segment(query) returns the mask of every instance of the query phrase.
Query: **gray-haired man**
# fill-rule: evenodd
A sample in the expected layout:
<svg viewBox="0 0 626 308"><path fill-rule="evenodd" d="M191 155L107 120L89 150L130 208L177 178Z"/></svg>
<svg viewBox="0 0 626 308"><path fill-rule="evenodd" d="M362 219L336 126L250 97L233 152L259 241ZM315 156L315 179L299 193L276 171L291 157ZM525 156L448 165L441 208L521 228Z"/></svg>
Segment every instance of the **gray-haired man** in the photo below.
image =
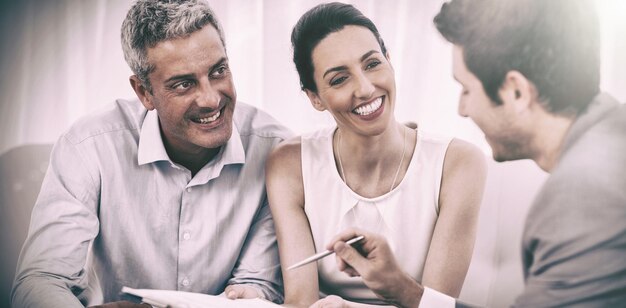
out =
<svg viewBox="0 0 626 308"><path fill-rule="evenodd" d="M33 212L29 233L20 258L12 295L13 305L17 307L78 307L120 300L120 287L165 289L216 294L226 291L229 297L261 297L281 302L280 276L273 222L267 205L264 178L264 161L272 147L291 134L268 115L248 105L237 103L221 27L207 4L202 1L162 1L140 0L131 7L122 26L122 43L126 60L134 73L130 82L139 99L134 101L117 100L109 109L78 121L57 142L52 153L50 166Z"/></svg>

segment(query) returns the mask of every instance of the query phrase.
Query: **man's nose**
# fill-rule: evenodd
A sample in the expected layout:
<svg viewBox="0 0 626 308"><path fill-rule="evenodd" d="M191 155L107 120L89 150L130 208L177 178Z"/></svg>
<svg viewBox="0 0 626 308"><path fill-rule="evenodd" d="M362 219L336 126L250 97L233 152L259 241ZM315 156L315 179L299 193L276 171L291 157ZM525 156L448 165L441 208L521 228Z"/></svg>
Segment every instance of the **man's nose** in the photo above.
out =
<svg viewBox="0 0 626 308"><path fill-rule="evenodd" d="M196 101L198 106L201 107L214 109L218 109L221 100L219 92L211 83L207 81L208 82L202 82L200 88Z"/></svg>
<svg viewBox="0 0 626 308"><path fill-rule="evenodd" d="M465 102L461 99L459 100L458 109L458 114L463 117L467 117L469 116L467 112L467 107Z"/></svg>

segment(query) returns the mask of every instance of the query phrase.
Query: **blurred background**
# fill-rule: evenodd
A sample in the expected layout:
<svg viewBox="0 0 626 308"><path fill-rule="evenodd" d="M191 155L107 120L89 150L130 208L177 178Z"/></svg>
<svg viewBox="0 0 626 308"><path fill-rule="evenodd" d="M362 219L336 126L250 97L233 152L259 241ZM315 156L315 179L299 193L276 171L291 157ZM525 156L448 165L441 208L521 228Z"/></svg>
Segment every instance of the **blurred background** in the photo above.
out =
<svg viewBox="0 0 626 308"><path fill-rule="evenodd" d="M1 68L0 97L0 153L21 144L54 142L77 118L119 98L136 97L127 82L131 72L124 61L120 44L120 26L130 4L128 0L50 1L23 0L19 1L4 1L1 8L0 41ZM323 1L311 0L212 0L211 4L224 27L229 56L239 100L262 108L299 134L333 122L329 115L315 111L299 88L297 75L291 59L290 32L297 19L308 9ZM444 1L438 0L421 1L399 0L361 0L349 1L375 22L388 46L396 73L398 96L396 115L399 119L416 121L424 129L458 136L479 145L489 153L481 132L469 120L460 118L456 112L459 87L451 78L451 46L440 37L431 21ZM603 60L602 88L612 93L622 101L626 100L626 14L626 2L619 0L597 0L602 22Z"/></svg>
<svg viewBox="0 0 626 308"><path fill-rule="evenodd" d="M127 78L132 75L123 58L120 42L120 26L130 5L127 0L0 1L0 137L3 237L17 247L25 232L31 206L38 191L40 178L46 167L47 153L33 158L15 150L28 145L50 145L79 117L95 111L119 98L135 98ZM224 28L228 53L239 100L262 108L297 133L304 133L333 123L331 115L313 110L305 94L299 90L298 77L291 59L290 32L297 19L306 11L323 0L215 0L210 2ZM398 97L396 116L399 120L417 122L422 130L455 136L477 144L490 158L490 151L480 131L470 120L459 117L456 111L460 88L451 77L451 46L440 37L431 22L444 1L378 0L344 1L353 4L374 21L387 45L396 74ZM491 162L474 257L462 296L476 304L505 305L520 290L522 281L519 260L519 240L524 214L546 175L531 162L521 161L501 164ZM611 93L623 103L626 99L626 0L596 0L602 28L602 89ZM3 259L8 271L14 266L14 248ZM8 194L17 192L22 195L9 198ZM20 165L13 159L22 159Z"/></svg>

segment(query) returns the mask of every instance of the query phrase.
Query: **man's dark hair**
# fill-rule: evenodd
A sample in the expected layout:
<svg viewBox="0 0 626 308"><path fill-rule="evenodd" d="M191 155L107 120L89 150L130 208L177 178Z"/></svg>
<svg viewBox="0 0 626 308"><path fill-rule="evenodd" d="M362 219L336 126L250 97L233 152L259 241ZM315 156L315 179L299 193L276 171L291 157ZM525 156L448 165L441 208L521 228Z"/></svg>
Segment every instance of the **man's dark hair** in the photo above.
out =
<svg viewBox="0 0 626 308"><path fill-rule="evenodd" d="M546 110L554 114L573 115L581 113L599 92L600 70L600 61L599 48L600 43L598 19L592 2L585 0L452 0L443 5L434 22L440 33L450 42L463 48L464 59L467 67L481 82L487 95L498 105L502 103L498 93L508 72L513 70L518 71L531 81L537 89L539 98Z"/></svg>
<svg viewBox="0 0 626 308"><path fill-rule="evenodd" d="M379 44L383 54L386 54L386 48L382 39L374 23L357 9L351 5L337 2L332 2L318 5L308 11L301 17L292 30L291 39L293 51L293 58L300 80L302 90L306 89L317 93L317 88L313 78L314 68L312 61L312 54L313 50L319 43L322 40L330 34L339 31L349 25L361 26L367 28L373 33Z"/></svg>

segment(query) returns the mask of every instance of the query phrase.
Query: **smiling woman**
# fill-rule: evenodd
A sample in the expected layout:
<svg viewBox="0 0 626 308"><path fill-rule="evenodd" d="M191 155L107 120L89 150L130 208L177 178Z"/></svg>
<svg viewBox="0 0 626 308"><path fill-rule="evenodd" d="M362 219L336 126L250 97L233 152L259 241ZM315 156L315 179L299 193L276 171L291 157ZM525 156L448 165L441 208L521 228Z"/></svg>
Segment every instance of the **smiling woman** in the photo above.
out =
<svg viewBox="0 0 626 308"><path fill-rule="evenodd" d="M361 279L347 276L339 270L331 257L290 271L286 268L316 251L322 251L333 236L348 227L355 227L383 235L390 242L403 270L413 279L447 294L457 297L462 287L472 253L478 212L485 179L485 158L474 145L448 137L437 137L423 131L409 128L395 120L396 88L394 69L382 38L373 22L351 5L333 2L319 5L306 12L294 26L291 38L294 52L293 58L300 77L301 86L315 109L322 112L328 111L335 120L335 125L296 138L278 146L268 160L266 173L268 196L276 227L285 287L285 304L301 306L323 307L332 303L350 307L361 303L379 305L390 304L379 299Z"/></svg>

